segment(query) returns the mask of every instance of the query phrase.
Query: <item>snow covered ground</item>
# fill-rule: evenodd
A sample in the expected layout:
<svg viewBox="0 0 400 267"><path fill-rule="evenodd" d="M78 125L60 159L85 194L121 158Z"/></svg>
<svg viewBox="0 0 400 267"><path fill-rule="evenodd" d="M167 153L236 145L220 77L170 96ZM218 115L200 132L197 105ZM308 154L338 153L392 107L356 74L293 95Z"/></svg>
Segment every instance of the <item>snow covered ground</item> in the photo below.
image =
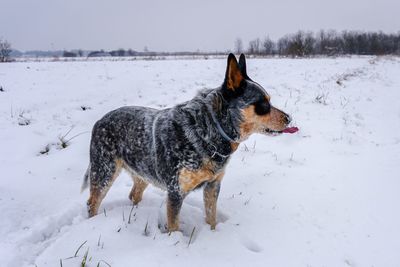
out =
<svg viewBox="0 0 400 267"><path fill-rule="evenodd" d="M194 60L70 62L28 62L0 64L0 122L0 266L79 266L87 253L87 266L363 266L400 266L400 58L355 57L330 59L248 59L248 74L265 87L272 97L272 103L291 114L300 130L297 134L272 137L255 135L240 146L227 168L218 204L218 225L214 232L205 224L201 190L190 194L185 200L181 214L181 231L170 235L161 231L158 226L166 223L165 192L153 187L148 187L138 208L132 208L128 195L133 182L125 172L120 176L103 202L98 216L87 220L85 203L89 192L80 193L82 178L88 163L89 133L95 121L110 110L126 105L139 105L163 108L192 98L199 89L221 85L225 70L226 59Z"/></svg>

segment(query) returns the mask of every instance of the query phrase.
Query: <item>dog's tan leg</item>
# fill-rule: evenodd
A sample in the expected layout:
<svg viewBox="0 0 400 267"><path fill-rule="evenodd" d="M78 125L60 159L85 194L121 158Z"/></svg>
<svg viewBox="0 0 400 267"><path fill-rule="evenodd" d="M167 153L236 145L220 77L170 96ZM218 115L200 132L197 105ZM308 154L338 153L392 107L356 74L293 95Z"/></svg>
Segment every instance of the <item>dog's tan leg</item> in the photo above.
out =
<svg viewBox="0 0 400 267"><path fill-rule="evenodd" d="M91 186L90 189L90 196L87 202L88 212L89 218L94 216L97 215L99 206L104 198L105 195L103 191L97 187L93 186Z"/></svg>
<svg viewBox="0 0 400 267"><path fill-rule="evenodd" d="M147 182L137 176L133 175L132 178L134 180L134 184L131 191L129 195L129 199L133 202L134 205L137 205L142 199L143 193L146 188L147 188L148 184Z"/></svg>
<svg viewBox="0 0 400 267"><path fill-rule="evenodd" d="M210 226L212 231L213 230L214 230L216 226L216 219L217 201L220 189L220 184L223 176L223 172L222 174L218 175L215 180L206 184L203 191L203 196L205 208L206 217L206 221Z"/></svg>
<svg viewBox="0 0 400 267"><path fill-rule="evenodd" d="M108 177L112 176L111 179L104 178L100 181L105 181L102 183L98 181L100 180L91 178L90 192L90 196L87 202L88 213L89 217L93 217L93 216L97 215L99 207L102 201L111 187L113 183L120 173L122 166L122 161L118 159L112 166L113 173ZM108 170L111 171L110 167Z"/></svg>
<svg viewBox="0 0 400 267"><path fill-rule="evenodd" d="M180 211L183 201L183 197L178 193L173 192L173 193L168 192L167 207L168 230L169 232L178 231L179 229L179 215Z"/></svg>
<svg viewBox="0 0 400 267"><path fill-rule="evenodd" d="M111 187L112 183L111 184L99 189L100 188L95 187L91 187L90 190L90 195L89 199L87 203L88 209L89 218L94 216L97 215L98 211L99 208L102 201Z"/></svg>

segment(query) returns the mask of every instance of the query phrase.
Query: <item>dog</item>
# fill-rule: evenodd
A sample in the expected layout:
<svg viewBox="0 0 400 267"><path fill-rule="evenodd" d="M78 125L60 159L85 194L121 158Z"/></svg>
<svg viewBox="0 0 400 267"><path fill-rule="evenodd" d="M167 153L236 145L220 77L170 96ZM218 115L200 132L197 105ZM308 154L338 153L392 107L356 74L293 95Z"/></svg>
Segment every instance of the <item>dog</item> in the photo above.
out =
<svg viewBox="0 0 400 267"><path fill-rule="evenodd" d="M122 107L108 113L93 126L90 147L90 162L84 178L82 190L90 185L90 196L87 203L89 217L95 216L104 197L123 168L131 174L134 184L128 198L136 205L141 201L143 193L149 183L167 191L167 228L169 232L179 230L179 213L185 196L195 189L203 188L206 221L213 230L217 225L216 217L217 201L225 169L231 156L242 142L254 133L274 135L286 132L293 132L293 128L287 128L291 120L289 115L271 105L271 98L263 87L249 78L246 71L246 59L242 53L238 62L233 54L229 54L224 82L219 88L202 90L193 99L173 107L161 110L151 108L135 106Z"/></svg>

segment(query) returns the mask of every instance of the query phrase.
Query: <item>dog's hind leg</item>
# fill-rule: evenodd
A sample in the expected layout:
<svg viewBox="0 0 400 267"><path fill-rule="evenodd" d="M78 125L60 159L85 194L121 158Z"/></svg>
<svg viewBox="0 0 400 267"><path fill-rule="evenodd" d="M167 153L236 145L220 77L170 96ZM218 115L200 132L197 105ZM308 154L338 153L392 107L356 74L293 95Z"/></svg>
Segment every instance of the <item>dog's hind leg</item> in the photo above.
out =
<svg viewBox="0 0 400 267"><path fill-rule="evenodd" d="M210 226L212 231L213 230L214 230L216 226L216 219L217 201L220 189L220 184L223 176L223 172L222 174L218 175L214 181L210 182L207 183L203 190L203 196L205 208L206 217L206 221Z"/></svg>
<svg viewBox="0 0 400 267"><path fill-rule="evenodd" d="M132 178L134 182L134 184L131 191L129 195L129 199L133 202L134 205L137 205L142 199L143 193L146 188L147 188L148 184L148 183L138 176L136 175L132 175Z"/></svg>
<svg viewBox="0 0 400 267"><path fill-rule="evenodd" d="M114 159L107 162L97 163L91 163L90 178L90 196L87 202L88 212L89 218L97 215L99 207L102 201L116 178L119 174L121 170L123 164L122 160L118 159Z"/></svg>

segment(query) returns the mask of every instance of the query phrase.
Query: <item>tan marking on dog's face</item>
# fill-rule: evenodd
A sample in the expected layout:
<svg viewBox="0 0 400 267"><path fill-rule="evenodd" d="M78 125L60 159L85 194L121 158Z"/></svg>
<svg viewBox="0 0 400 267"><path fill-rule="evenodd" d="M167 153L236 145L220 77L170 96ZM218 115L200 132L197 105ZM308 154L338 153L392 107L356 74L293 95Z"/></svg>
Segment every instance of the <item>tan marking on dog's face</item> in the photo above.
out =
<svg viewBox="0 0 400 267"><path fill-rule="evenodd" d="M262 115L256 114L254 105L251 105L246 108L242 110L242 116L243 120L240 126L240 134L242 140L248 138L251 134L256 133L265 133L265 130L268 129L276 131L280 131L286 128L285 115L283 112L273 107L272 106L269 113Z"/></svg>
<svg viewBox="0 0 400 267"><path fill-rule="evenodd" d="M244 78L239 68L238 64L235 59L231 59L229 62L228 68L227 79L227 88L233 90L234 90L240 86L240 84Z"/></svg>
<svg viewBox="0 0 400 267"><path fill-rule="evenodd" d="M182 168L179 173L179 182L180 188L183 193L187 193L193 190L194 189L203 182L212 181L216 179L215 169L214 165L210 162L206 162L208 163L204 163L202 167L196 170L190 170L186 168Z"/></svg>

